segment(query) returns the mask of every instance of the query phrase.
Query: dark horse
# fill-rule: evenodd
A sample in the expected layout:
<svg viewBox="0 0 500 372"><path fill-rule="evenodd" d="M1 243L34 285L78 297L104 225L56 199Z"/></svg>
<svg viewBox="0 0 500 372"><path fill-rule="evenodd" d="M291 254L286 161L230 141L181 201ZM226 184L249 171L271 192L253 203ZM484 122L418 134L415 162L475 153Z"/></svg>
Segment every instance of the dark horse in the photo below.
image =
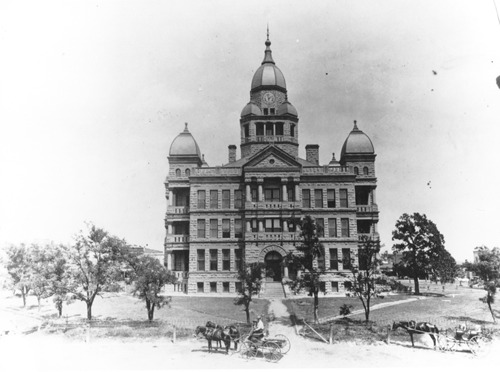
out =
<svg viewBox="0 0 500 372"><path fill-rule="evenodd" d="M413 334L417 333L418 334L428 334L432 339L434 344L434 348L436 348L436 339L439 331L436 325L425 322L416 322L412 320L410 321L406 321L394 322L392 326L392 330L395 330L400 327L406 330L410 336L412 344L412 347L414 347L414 343Z"/></svg>
<svg viewBox="0 0 500 372"><path fill-rule="evenodd" d="M238 346L238 342L240 341L240 333L237 327L233 325L229 325L229 326L224 327L224 333L228 335L229 335L231 341L232 340L234 343L234 350L237 350Z"/></svg>
<svg viewBox="0 0 500 372"><path fill-rule="evenodd" d="M195 331L195 335L197 338L200 333L208 340L208 346L209 354L212 350L212 341L223 341L225 345L226 353L227 355L230 345L230 339L229 335L226 335L221 328L217 328L198 326Z"/></svg>

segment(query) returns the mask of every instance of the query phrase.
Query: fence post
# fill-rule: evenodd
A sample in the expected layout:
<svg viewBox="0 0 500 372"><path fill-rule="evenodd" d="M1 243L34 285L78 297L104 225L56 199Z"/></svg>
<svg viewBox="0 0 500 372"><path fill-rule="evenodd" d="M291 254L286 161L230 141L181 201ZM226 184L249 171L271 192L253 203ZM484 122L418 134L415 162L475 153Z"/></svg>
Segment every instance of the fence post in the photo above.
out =
<svg viewBox="0 0 500 372"><path fill-rule="evenodd" d="M174 324L173 329L173 338L172 342L175 343L176 341L176 327Z"/></svg>
<svg viewBox="0 0 500 372"><path fill-rule="evenodd" d="M332 344L333 342L333 323L330 323L329 341L329 344Z"/></svg>
<svg viewBox="0 0 500 372"><path fill-rule="evenodd" d="M391 325L387 326L387 336L386 343L389 344L390 344L391 340L390 342L390 336L391 326L389 326Z"/></svg>

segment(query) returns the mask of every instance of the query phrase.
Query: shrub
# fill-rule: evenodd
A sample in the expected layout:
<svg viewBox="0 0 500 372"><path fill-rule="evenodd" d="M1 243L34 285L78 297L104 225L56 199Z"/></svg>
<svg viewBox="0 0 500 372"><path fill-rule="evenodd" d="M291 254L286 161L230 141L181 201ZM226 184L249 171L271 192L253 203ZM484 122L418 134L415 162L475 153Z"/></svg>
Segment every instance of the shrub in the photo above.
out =
<svg viewBox="0 0 500 372"><path fill-rule="evenodd" d="M350 314L353 307L353 305L343 304L340 308L339 314L343 316L346 316Z"/></svg>

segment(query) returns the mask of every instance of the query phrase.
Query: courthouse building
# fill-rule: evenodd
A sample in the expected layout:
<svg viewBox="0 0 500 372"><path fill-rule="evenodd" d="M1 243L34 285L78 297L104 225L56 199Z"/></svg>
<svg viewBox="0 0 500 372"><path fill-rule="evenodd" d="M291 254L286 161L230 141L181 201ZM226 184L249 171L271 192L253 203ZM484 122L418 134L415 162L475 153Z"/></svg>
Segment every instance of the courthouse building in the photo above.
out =
<svg viewBox="0 0 500 372"><path fill-rule="evenodd" d="M311 144L305 145L306 159L299 158L299 136L301 129L298 112L289 100L284 75L274 62L268 35L263 61L251 80L250 101L242 108L239 126L241 137L239 159L236 145L228 145L228 163L209 167L186 123L184 130L172 142L168 158L169 172L165 183L167 200L165 252L165 265L180 278L176 289L190 294L203 293L234 293L240 284L237 279L237 270L246 263L259 262L266 264L265 278L262 296L277 289L286 295L288 289L280 283L297 274L292 267L284 266L283 257L300 243L300 234L297 230L298 220L305 215L311 215L323 229L320 239L326 251L319 263L326 269L322 290L326 293L343 292L350 283L342 273L348 273L351 258L356 259L360 235L369 234L377 239L378 208L375 197L376 184L374 147L369 137L354 124L352 131L347 133L338 162L334 156L328 164L319 164L319 145ZM318 137L339 135L330 128L329 132L317 133Z"/></svg>

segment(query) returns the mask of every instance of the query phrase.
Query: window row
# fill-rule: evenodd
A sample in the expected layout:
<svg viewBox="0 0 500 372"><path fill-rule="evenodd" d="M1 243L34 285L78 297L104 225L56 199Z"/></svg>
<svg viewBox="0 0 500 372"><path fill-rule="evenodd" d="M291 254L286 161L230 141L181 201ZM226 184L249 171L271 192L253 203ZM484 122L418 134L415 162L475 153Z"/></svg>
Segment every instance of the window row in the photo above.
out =
<svg viewBox="0 0 500 372"><path fill-rule="evenodd" d="M206 253L207 249L197 249L197 271L231 271L231 249L208 249L208 265L207 267ZM242 249L237 249L233 251L234 267L236 271L241 269L242 265ZM221 258L221 262L219 262L219 258Z"/></svg>
<svg viewBox="0 0 500 372"><path fill-rule="evenodd" d="M256 123L255 128L255 132L256 136L284 136L284 123L280 122L276 123ZM245 139L250 137L250 130L249 123L243 126ZM295 124L290 124L290 136L295 138ZM269 111L265 107L264 111L264 115L267 115ZM272 116L274 113L274 109L273 108L269 109Z"/></svg>
<svg viewBox="0 0 500 372"><path fill-rule="evenodd" d="M218 293L217 282L208 282L208 288L209 293ZM230 291L230 283L228 282L222 282L222 293L229 293ZM197 292L200 293L205 293L205 283L203 282L197 282ZM240 282L235 282L235 292L240 292L242 288L242 283Z"/></svg>
<svg viewBox="0 0 500 372"><path fill-rule="evenodd" d="M219 209L219 190L209 190L209 199L207 204L207 194L206 190L198 190L197 195L197 209L207 209L207 205L211 209ZM221 209L227 209L231 208L231 190L221 190ZM233 207L238 209L243 207L243 194L242 190L234 190L234 202Z"/></svg>
<svg viewBox="0 0 500 372"><path fill-rule="evenodd" d="M335 189L327 189L326 195L326 199L325 201L323 189L302 189L302 207L305 208L334 208L337 206L336 199L336 193ZM339 189L339 201L338 206L341 208L348 208L349 205L348 200L348 189Z"/></svg>
<svg viewBox="0 0 500 372"><path fill-rule="evenodd" d="M176 177L180 177L182 176L182 172L181 169L177 168L175 171L175 173ZM184 173L186 177L190 177L190 171L191 173L190 169L185 169Z"/></svg>
<svg viewBox="0 0 500 372"><path fill-rule="evenodd" d="M348 248L342 248L341 250L336 248L330 248L329 251L329 267L326 266L326 259L325 255L319 256L317 260L318 268L326 270L339 270L339 262L343 263L342 264L342 270L350 270L352 266L351 255L351 250ZM340 261L339 260L339 250L341 254Z"/></svg>
<svg viewBox="0 0 500 372"><path fill-rule="evenodd" d="M207 232L207 224L205 219L197 219L197 238L219 238L219 229L221 232L221 238L231 238L231 228L230 219L222 219L219 227L219 219L208 219L209 228L208 235ZM234 238L242 238L243 234L243 228L241 219L234 219Z"/></svg>
<svg viewBox="0 0 500 372"><path fill-rule="evenodd" d="M368 167L364 166L366 167L363 167L363 175L369 175L369 171ZM357 175L359 175L359 169L358 167L354 167L354 173Z"/></svg>

